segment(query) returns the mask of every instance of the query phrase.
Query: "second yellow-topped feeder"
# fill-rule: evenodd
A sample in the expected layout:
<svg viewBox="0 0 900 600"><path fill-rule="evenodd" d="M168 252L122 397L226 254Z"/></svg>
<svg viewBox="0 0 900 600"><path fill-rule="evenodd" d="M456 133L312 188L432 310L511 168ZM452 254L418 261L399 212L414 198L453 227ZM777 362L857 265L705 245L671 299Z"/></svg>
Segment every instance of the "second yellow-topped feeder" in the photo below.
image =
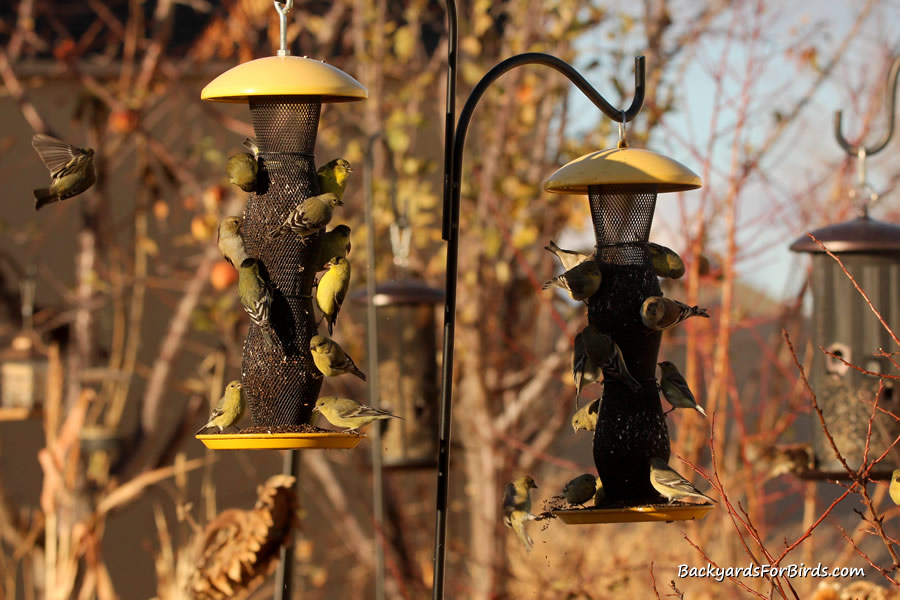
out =
<svg viewBox="0 0 900 600"><path fill-rule="evenodd" d="M314 364L309 347L311 338L318 333L311 295L322 244L322 231L301 239L291 233L272 239L267 234L280 226L301 200L321 194L314 153L321 106L325 102L348 102L366 99L367 91L357 80L339 69L318 60L287 55L282 26L282 49L277 56L256 59L236 66L209 83L201 92L201 99L211 102L248 102L258 147L258 172L254 191L250 193L243 217L242 231L247 254L258 259L272 288L271 323L276 339L269 347L260 328L252 323L243 349L242 378L255 428L252 434L228 436L207 435L197 436L211 448L242 448L353 447L359 440L359 435L339 433L320 434L280 433L284 429L308 424L322 384L322 376ZM338 206L332 223L337 222Z"/></svg>
<svg viewBox="0 0 900 600"><path fill-rule="evenodd" d="M683 505L659 507L659 496L650 484L649 457L670 458L668 429L660 401L656 378L657 360L662 334L644 327L640 314L641 307L647 297L662 295L657 275L651 264L648 241L658 193L694 190L702 185L701 178L679 162L649 150L627 148L621 131L619 147L589 153L562 166L545 181L545 191L562 194L583 194L588 196L597 247L596 255L602 274L602 284L597 292L587 300L589 323L611 338L621 349L629 373L641 386L634 391L617 379L605 378L593 443L594 461L610 506L556 512L565 522L581 524L626 521L701 519L706 510Z"/></svg>

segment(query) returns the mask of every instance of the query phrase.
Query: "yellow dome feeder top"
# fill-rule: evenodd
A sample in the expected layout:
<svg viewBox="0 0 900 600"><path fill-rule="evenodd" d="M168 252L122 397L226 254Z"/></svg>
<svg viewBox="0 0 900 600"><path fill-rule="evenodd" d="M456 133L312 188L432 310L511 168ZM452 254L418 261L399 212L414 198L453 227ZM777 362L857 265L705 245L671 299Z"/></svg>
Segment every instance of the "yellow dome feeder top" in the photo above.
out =
<svg viewBox="0 0 900 600"><path fill-rule="evenodd" d="M659 193L691 190L701 187L702 182L700 177L681 163L653 151L626 147L608 149L592 152L572 161L560 168L545 181L544 188L547 192L566 194L588 194L588 186L601 185L657 184Z"/></svg>
<svg viewBox="0 0 900 600"><path fill-rule="evenodd" d="M363 100L368 96L367 90L355 79L341 70L318 60L287 55L283 56L273 56L252 60L238 65L221 74L202 89L201 100L234 103L247 102L250 96L270 96L277 95L300 96L319 96L322 102L345 102Z"/></svg>

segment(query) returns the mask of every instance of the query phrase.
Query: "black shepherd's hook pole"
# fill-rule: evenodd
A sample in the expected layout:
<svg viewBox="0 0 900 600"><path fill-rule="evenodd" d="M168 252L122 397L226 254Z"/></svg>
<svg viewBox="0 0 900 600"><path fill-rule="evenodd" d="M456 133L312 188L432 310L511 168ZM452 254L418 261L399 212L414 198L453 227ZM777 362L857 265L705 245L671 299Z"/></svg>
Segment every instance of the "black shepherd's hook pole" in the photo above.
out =
<svg viewBox="0 0 900 600"><path fill-rule="evenodd" d="M450 437L453 360L458 263L460 196L462 157L467 129L478 102L488 87L507 71L522 65L537 64L548 66L562 73L604 113L616 122L632 121L642 108L645 90L645 68L644 57L635 58L635 93L630 107L624 111L615 108L569 64L551 55L540 53L525 53L511 57L498 64L483 77L472 91L463 107L453 136L452 157L449 163L452 175L448 187L445 177L443 227L444 238L448 241L446 264L446 287L441 389L441 406L438 462L434 564L433 600L442 600L445 568L446 531L449 483Z"/></svg>
<svg viewBox="0 0 900 600"><path fill-rule="evenodd" d="M836 111L834 117L834 133L839 144L850 156L857 156L862 149L865 156L871 156L882 150L889 142L893 135L895 119L898 73L900 73L900 55L893 62L889 71L885 97L885 102L888 112L888 126L887 130L880 140L872 147L852 146L844 137L842 133L842 111Z"/></svg>

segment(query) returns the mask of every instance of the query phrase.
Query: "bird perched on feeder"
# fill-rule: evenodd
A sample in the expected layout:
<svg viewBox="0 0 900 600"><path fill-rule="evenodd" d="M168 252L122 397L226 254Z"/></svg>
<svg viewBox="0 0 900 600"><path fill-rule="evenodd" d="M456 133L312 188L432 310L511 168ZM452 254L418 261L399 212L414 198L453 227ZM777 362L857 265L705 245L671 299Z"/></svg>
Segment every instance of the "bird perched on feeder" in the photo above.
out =
<svg viewBox="0 0 900 600"><path fill-rule="evenodd" d="M697 306L692 307L676 300L659 296L649 296L643 303L640 310L641 320L647 328L656 331L664 331L673 327L688 318L695 316L710 318L706 310Z"/></svg>
<svg viewBox="0 0 900 600"><path fill-rule="evenodd" d="M239 153L229 157L226 166L226 174L230 183L237 186L246 192L253 192L256 188L256 182L258 170L258 162L255 155L248 153Z"/></svg>
<svg viewBox="0 0 900 600"><path fill-rule="evenodd" d="M245 258L240 264L239 271L238 289L241 303L253 323L257 325L266 343L270 348L274 346L273 331L270 320L272 297L271 287L262 274L259 261L255 258Z"/></svg>
<svg viewBox="0 0 900 600"><path fill-rule="evenodd" d="M575 337L573 349L572 362L572 369L573 377L576 387L576 393L575 404L577 409L581 391L585 386L602 380L603 373L601 368L590 360L585 350L582 332L579 332Z"/></svg>
<svg viewBox="0 0 900 600"><path fill-rule="evenodd" d="M342 201L347 181L352 171L352 169L348 161L342 158L338 158L328 162L317 170L317 174L320 188L322 193L334 193L337 197Z"/></svg>
<svg viewBox="0 0 900 600"><path fill-rule="evenodd" d="M79 148L48 135L39 133L33 136L32 145L51 175L51 185L47 188L40 188L33 191L35 199L35 210L39 210L45 205L73 197L89 189L97 181L93 164L94 149L88 148Z"/></svg>
<svg viewBox="0 0 900 600"><path fill-rule="evenodd" d="M321 194L304 199L288 214L282 225L266 234L269 240L273 240L291 231L300 238L304 238L317 232L325 227L332 217L334 207L344 205L339 197L331 192Z"/></svg>
<svg viewBox="0 0 900 600"><path fill-rule="evenodd" d="M557 287L567 290L574 301L585 301L593 295L599 288L602 281L602 275L599 265L596 260L586 260L543 284L541 288L545 290L553 287Z"/></svg>
<svg viewBox="0 0 900 600"><path fill-rule="evenodd" d="M682 260L678 254L672 250L664 246L657 244L648 242L648 248L650 255L652 265L657 276L665 278L677 279L683 276L685 272L685 266Z"/></svg>
<svg viewBox="0 0 900 600"><path fill-rule="evenodd" d="M576 505L582 505L594 498L597 490L597 477L591 474L583 474L568 482L564 488L563 493L564 498L569 504Z"/></svg>
<svg viewBox="0 0 900 600"><path fill-rule="evenodd" d="M661 457L650 457L650 481L653 488L670 502L685 497L696 497L705 499L715 503L713 499L697 490L692 484L673 469Z"/></svg>
<svg viewBox="0 0 900 600"><path fill-rule="evenodd" d="M589 361L600 368L604 374L604 378L610 377L623 383L634 393L638 392L641 387L640 383L629 373L621 350L612 338L602 333L596 326L590 324L581 331L586 355Z"/></svg>
<svg viewBox="0 0 900 600"><path fill-rule="evenodd" d="M686 381L677 368L671 361L664 361L657 364L661 369L661 375L659 386L664 396L673 408L671 410L678 408L692 408L696 410L704 417L707 417L707 413L697 402Z"/></svg>
<svg viewBox="0 0 900 600"><path fill-rule="evenodd" d="M336 342L323 335L316 335L310 341L310 349L315 365L324 376L336 376L348 373L353 374L366 382L366 375L356 366L354 362Z"/></svg>
<svg viewBox="0 0 900 600"><path fill-rule="evenodd" d="M318 398L313 409L314 412L319 412L333 425L351 430L356 430L376 420L384 420L392 418L403 418L396 415L358 403L351 399L330 396Z"/></svg>
<svg viewBox="0 0 900 600"><path fill-rule="evenodd" d="M217 233L217 245L223 257L233 266L240 266L245 259L249 257L246 251L241 229L242 227L242 218L238 216L230 216L223 219L219 225Z"/></svg>
<svg viewBox="0 0 900 600"><path fill-rule="evenodd" d="M220 433L229 427L236 425L242 417L246 408L246 399L244 390L242 384L239 380L233 380L226 385L225 392L214 408L207 423L197 431L195 435L210 427L217 427Z"/></svg>
<svg viewBox="0 0 900 600"><path fill-rule="evenodd" d="M529 491L538 487L532 477L526 475L518 478L512 482L505 484L503 499L504 522L507 527L511 527L525 546L529 552L533 545L533 541L525 530L525 523L536 518L531 512L532 504Z"/></svg>
<svg viewBox="0 0 900 600"><path fill-rule="evenodd" d="M325 270L328 266L329 261L333 258L338 257L346 258L351 250L351 244L350 237L351 231L350 227L344 224L340 224L323 234L320 256L320 265L317 269L317 271Z"/></svg>
<svg viewBox="0 0 900 600"><path fill-rule="evenodd" d="M574 414L571 421L573 429L576 433L580 430L584 430L593 432L596 427L601 399L601 397L587 404L583 407L577 410Z"/></svg>
<svg viewBox="0 0 900 600"><path fill-rule="evenodd" d="M889 494L892 500L896 505L900 505L900 468L893 471L891 478L891 482L889 486Z"/></svg>
<svg viewBox="0 0 900 600"><path fill-rule="evenodd" d="M329 335L333 334L333 327L349 287L351 268L349 261L342 257L334 257L327 264L328 269L318 283L316 294L316 302L326 321Z"/></svg>
<svg viewBox="0 0 900 600"><path fill-rule="evenodd" d="M584 253L560 248L552 239L544 249L553 254L559 259L564 269L569 270L581 263L594 258L594 254Z"/></svg>

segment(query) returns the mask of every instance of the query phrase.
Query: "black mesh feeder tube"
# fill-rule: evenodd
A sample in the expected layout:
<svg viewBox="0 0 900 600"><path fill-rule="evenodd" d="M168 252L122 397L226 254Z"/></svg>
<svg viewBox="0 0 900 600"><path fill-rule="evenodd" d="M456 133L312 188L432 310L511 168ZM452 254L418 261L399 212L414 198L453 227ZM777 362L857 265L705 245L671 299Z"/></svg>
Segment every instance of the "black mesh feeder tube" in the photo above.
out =
<svg viewBox="0 0 900 600"><path fill-rule="evenodd" d="M858 469L862 463L873 402L879 386L879 377L861 372L845 364L841 359L872 373L892 373L892 364L888 358L878 355L878 348L889 349L893 344L891 337L837 262L807 235L803 235L790 246L791 251L812 253L813 337L814 356L810 374L810 383L835 443L851 468ZM863 213L859 218L813 231L813 235L840 259L894 332L900 334L900 225L874 220ZM815 469L803 477L847 478L847 475L826 438L817 417L813 414L811 426ZM881 455L900 433L900 426L890 415L878 411L873 420L868 460ZM900 400L891 380L886 380L878 407L895 414L900 410ZM873 477L888 478L894 468L900 467L895 454L890 454L870 472ZM841 358L836 358L819 351L820 347Z"/></svg>
<svg viewBox="0 0 900 600"><path fill-rule="evenodd" d="M651 264L647 244L658 193L690 190L701 187L701 178L680 163L652 151L624 147L594 152L568 163L547 179L545 189L550 192L588 195L597 246L597 257L603 278L600 288L587 302L589 322L614 340L621 349L629 372L642 386L636 393L615 379L605 378L593 446L594 460L608 500L632 506L658 501L659 497L649 483L649 457L656 456L668 460L670 452L669 436L656 382L657 360L662 334L648 330L641 321L640 308L646 297L662 295L659 282Z"/></svg>
<svg viewBox="0 0 900 600"><path fill-rule="evenodd" d="M243 234L248 254L261 262L273 289L271 323L278 339L272 348L268 347L257 327L252 324L243 348L242 381L248 393L249 405L254 424L263 426L298 425L308 422L323 381L311 358L309 340L318 333L311 294L321 245L321 233L306 237L305 244L290 234L268 241L266 234L283 223L286 217L302 200L320 193L314 154L321 103L364 100L368 94L360 83L337 68L309 58L280 55L255 60L239 65L222 74L203 89L200 98L211 101L248 103L259 149L256 191L250 193L243 217Z"/></svg>

